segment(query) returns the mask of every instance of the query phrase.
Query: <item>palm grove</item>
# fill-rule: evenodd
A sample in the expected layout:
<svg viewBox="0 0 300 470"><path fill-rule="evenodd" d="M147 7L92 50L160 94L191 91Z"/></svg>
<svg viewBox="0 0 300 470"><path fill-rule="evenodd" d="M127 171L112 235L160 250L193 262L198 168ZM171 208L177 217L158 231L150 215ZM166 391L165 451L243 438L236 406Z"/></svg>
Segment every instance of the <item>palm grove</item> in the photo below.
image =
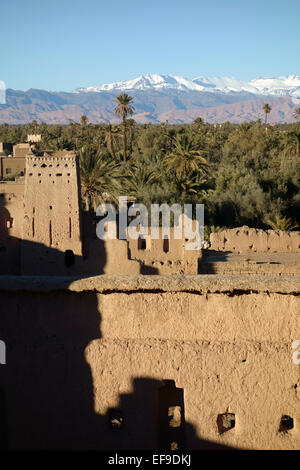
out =
<svg viewBox="0 0 300 470"><path fill-rule="evenodd" d="M295 124L270 125L266 124L271 107L264 105L265 124L259 120L238 125L229 123L214 125L206 123L200 118L196 118L192 124L179 125L161 124L137 124L131 117L134 112L133 98L124 93L114 98L115 112L120 119L120 124L90 124L86 116L82 116L79 123L69 121L69 125L48 125L34 121L28 125L9 126L3 123L0 127L0 141L21 142L25 140L28 133L41 133L42 141L37 144L37 150L75 150L80 156L82 199L85 209L93 211L101 201L116 201L120 195L132 196L148 207L152 203L205 203L205 220L207 231L217 230L221 227L232 227L246 225L253 227L292 230L300 227L300 107L295 110Z"/></svg>

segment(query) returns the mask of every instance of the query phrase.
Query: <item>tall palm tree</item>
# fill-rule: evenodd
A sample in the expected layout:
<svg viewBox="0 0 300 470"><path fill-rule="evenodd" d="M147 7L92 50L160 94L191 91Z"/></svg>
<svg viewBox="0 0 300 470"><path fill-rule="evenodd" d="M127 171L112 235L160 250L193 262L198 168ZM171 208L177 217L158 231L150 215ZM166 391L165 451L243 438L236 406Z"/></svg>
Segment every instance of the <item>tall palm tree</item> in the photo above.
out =
<svg viewBox="0 0 300 470"><path fill-rule="evenodd" d="M105 132L106 130L105 137L105 141L106 143L109 147L110 152L114 160L116 160L116 156L114 144L114 137L117 133L118 131L115 125L107 124L105 127Z"/></svg>
<svg viewBox="0 0 300 470"><path fill-rule="evenodd" d="M176 136L174 140L174 148L172 152L166 155L165 159L165 163L168 170L172 169L175 170L176 175L183 173L189 173L192 171L196 171L201 174L206 174L208 171L208 163L206 159L203 155L203 151L196 149L193 141L187 134L181 134Z"/></svg>
<svg viewBox="0 0 300 470"><path fill-rule="evenodd" d="M95 211L97 205L105 200L109 199L116 202L120 187L120 179L119 165L114 162L109 162L104 159L102 153L95 153L91 147L83 147L80 152L80 167L81 189L82 198L85 202L86 208L88 210L94 209Z"/></svg>
<svg viewBox="0 0 300 470"><path fill-rule="evenodd" d="M83 125L83 127L87 125L88 121L88 119L86 115L82 115L80 119L80 123L82 127Z"/></svg>
<svg viewBox="0 0 300 470"><path fill-rule="evenodd" d="M127 126L129 133L129 141L128 143L129 151L132 152L133 134L133 131L136 124L135 120L131 118L127 120Z"/></svg>
<svg viewBox="0 0 300 470"><path fill-rule="evenodd" d="M113 100L117 103L117 105L114 111L116 115L120 116L122 120L123 126L123 156L125 162L127 158L127 146L126 125L126 121L127 115L132 115L134 112L134 108L132 105L133 99L134 98L125 93L123 93L119 95Z"/></svg>
<svg viewBox="0 0 300 470"><path fill-rule="evenodd" d="M272 109L268 103L267 103L265 104L264 104L263 108L262 108L264 112L265 116L265 124L267 124L267 117L269 113L270 113Z"/></svg>

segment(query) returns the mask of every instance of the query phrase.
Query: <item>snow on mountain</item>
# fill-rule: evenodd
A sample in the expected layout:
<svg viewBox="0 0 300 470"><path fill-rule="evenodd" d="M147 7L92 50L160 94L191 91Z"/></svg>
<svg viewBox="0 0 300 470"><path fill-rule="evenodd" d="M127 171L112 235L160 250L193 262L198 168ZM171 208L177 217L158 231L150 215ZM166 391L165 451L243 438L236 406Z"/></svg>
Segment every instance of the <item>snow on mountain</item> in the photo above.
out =
<svg viewBox="0 0 300 470"><path fill-rule="evenodd" d="M292 75L291 76L274 78L260 78L252 80L248 82L241 81L233 77L212 77L208 78L204 77L200 77L193 80L195 82L205 87L210 87L212 91L218 91L227 93L236 92L241 92L243 91L261 95L276 96L283 96L290 95L295 101L300 100L300 76Z"/></svg>
<svg viewBox="0 0 300 470"><path fill-rule="evenodd" d="M272 78L262 78L254 79L249 82L239 80L234 77L198 77L192 80L170 74L166 75L154 74L145 74L131 80L124 81L92 87L84 88L79 88L73 91L76 93L81 92L123 91L136 90L165 90L170 89L184 91L195 91L215 93L233 93L248 92L256 95L283 96L287 95L291 96L294 102L298 103L300 100L300 76L294 75L284 77Z"/></svg>
<svg viewBox="0 0 300 470"><path fill-rule="evenodd" d="M219 91L228 93L229 92L239 92L246 91L252 93L257 93L257 89L253 86L252 86L247 82L239 80L234 77L200 77L193 79L193 83L194 82L207 88L208 86L210 89L210 91Z"/></svg>
<svg viewBox="0 0 300 470"><path fill-rule="evenodd" d="M92 87L75 89L75 92L90 92L113 91L139 90L152 89L154 90L159 89L168 88L182 90L188 90L205 91L206 88L196 83L191 80L173 75L146 74L138 77L132 80L124 81Z"/></svg>
<svg viewBox="0 0 300 470"><path fill-rule="evenodd" d="M258 89L261 94L265 94L277 96L281 96L290 95L295 103L300 102L300 76L294 75L290 75L292 76L273 78L261 78L255 79L250 82L251 85Z"/></svg>

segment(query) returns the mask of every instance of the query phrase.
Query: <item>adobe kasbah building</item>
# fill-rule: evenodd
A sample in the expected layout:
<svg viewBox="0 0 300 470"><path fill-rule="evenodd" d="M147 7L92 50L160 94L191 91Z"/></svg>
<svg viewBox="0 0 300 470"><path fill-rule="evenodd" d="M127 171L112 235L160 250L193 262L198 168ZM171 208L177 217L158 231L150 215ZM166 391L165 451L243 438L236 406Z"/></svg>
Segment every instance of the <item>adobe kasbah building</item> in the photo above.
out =
<svg viewBox="0 0 300 470"><path fill-rule="evenodd" d="M97 218L81 209L78 156L66 151L36 155L30 144L22 156L4 157L12 163L15 158L23 158L23 175L13 181L0 181L0 373L0 442L2 448L19 449L191 450L196 449L300 449L300 353L300 287L300 232L265 231L242 227L212 234L205 250L186 251L186 240L141 238L137 240L101 240L96 235Z"/></svg>

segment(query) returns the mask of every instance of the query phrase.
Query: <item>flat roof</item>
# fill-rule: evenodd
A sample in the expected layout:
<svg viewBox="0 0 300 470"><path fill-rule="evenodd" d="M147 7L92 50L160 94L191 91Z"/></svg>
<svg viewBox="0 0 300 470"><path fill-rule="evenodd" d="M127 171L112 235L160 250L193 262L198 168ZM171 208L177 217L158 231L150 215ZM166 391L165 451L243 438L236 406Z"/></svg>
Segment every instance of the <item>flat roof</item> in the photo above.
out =
<svg viewBox="0 0 300 470"><path fill-rule="evenodd" d="M241 275L237 274L207 275L174 275L103 275L83 278L56 276L30 276L0 275L0 291L48 292L61 291L106 293L119 292L133 293L138 292L189 292L202 295L213 293L223 293L231 295L236 295L256 293L272 293L300 295L300 275Z"/></svg>

